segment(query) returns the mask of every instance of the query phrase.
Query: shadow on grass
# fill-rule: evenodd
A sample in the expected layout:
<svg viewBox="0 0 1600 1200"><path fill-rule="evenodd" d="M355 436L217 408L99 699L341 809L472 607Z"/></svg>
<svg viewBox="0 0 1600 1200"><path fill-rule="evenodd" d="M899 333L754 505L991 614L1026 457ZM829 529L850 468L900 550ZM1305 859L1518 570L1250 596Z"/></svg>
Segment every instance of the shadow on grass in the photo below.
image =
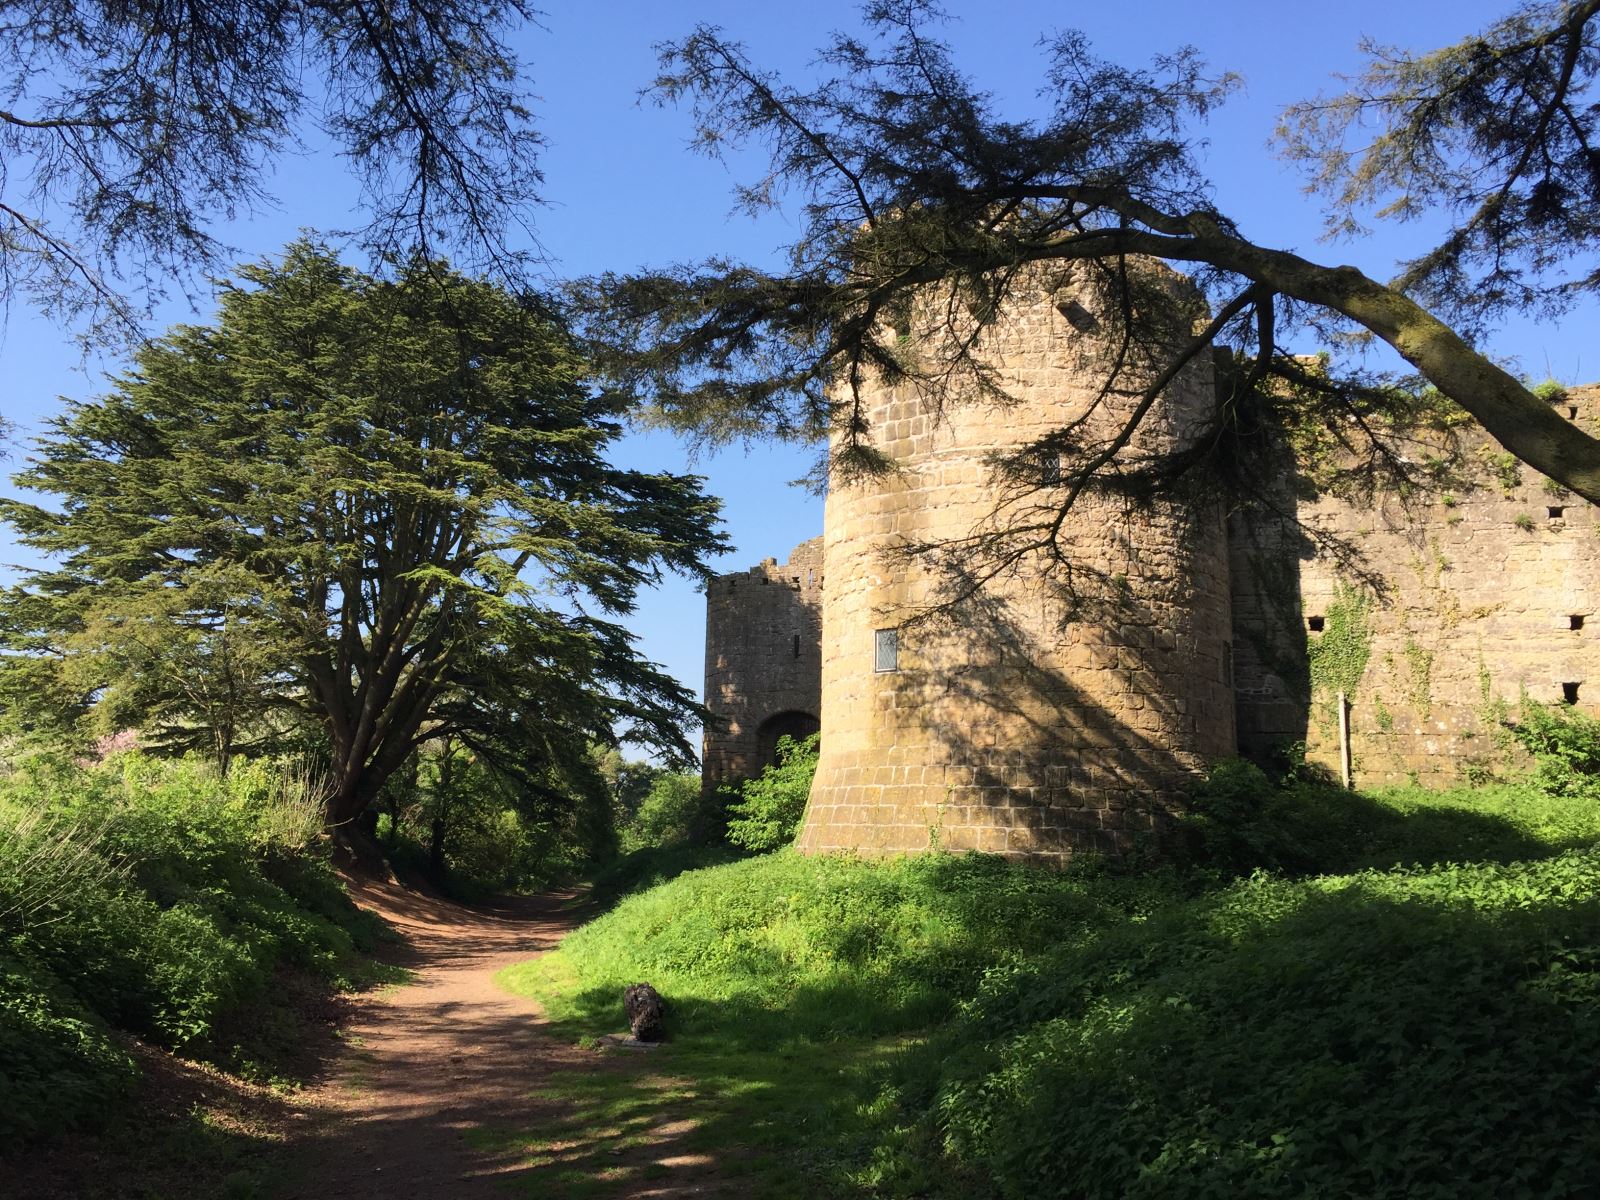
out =
<svg viewBox="0 0 1600 1200"><path fill-rule="evenodd" d="M726 843L707 846L676 845L647 847L621 855L595 874L585 900L594 907L596 913L610 909L627 896L667 882L686 872L721 865L749 856Z"/></svg>
<svg viewBox="0 0 1600 1200"><path fill-rule="evenodd" d="M1455 862L1510 862L1538 860L1600 841L1600 804L1578 797L1554 798L1528 786L1504 785L1447 793L1400 791L1371 796L1321 782L1305 782L1275 790L1247 764L1230 763L1214 774L1195 800L1196 813L1184 826L1178 842L1181 852L1241 874L1259 868L1299 876Z"/></svg>
<svg viewBox="0 0 1600 1200"><path fill-rule="evenodd" d="M1258 878L1182 904L1147 923L998 975L932 1047L913 1112L925 1119L937 1103L940 1134L1011 1194L1087 1197L1316 1196L1592 1196L1600 1154L1600 856L1592 849L1528 863L1459 865L1298 881Z"/></svg>
<svg viewBox="0 0 1600 1200"><path fill-rule="evenodd" d="M576 1070L554 1073L531 1099L538 1115L530 1123L475 1130L469 1137L476 1147L515 1162L499 1174L511 1195L581 1197L627 1196L643 1185L662 1189L660 1193L762 1197L810 1197L851 1194L843 1170L861 1138L859 1110L899 1044L887 1041L837 1040L822 1046L804 1039L756 1050L738 1050L711 1038L685 1037L657 1051L593 1050L594 1061Z"/></svg>
<svg viewBox="0 0 1600 1200"><path fill-rule="evenodd" d="M380 955L351 952L319 975L299 967L278 968L266 989L223 1014L204 1043L190 1044L181 1056L118 1033L118 1044L137 1066L139 1077L128 1098L105 1111L94 1127L67 1131L23 1148L0 1147L0 1195L43 1200L213 1200L254 1200L265 1195L286 1128L295 1115L294 1091L329 1078L346 1049L338 1030L364 996L411 980L412 948L373 913L361 917L364 942Z"/></svg>
<svg viewBox="0 0 1600 1200"><path fill-rule="evenodd" d="M1504 794L1378 801L1336 789L1299 788L1257 815L1256 833L1274 838L1285 872L1227 883L1211 873L1164 869L1140 873L1089 859L1055 874L976 855L853 865L862 878L893 872L937 933L917 943L870 936L887 893L844 879L862 912L841 908L809 931L835 965L827 978L806 977L778 945L745 938L726 974L666 971L650 955L658 930L625 961L546 960L546 974L517 988L562 999L556 1036L585 1045L620 1025L620 986L650 977L670 998L673 1041L657 1052L597 1051L593 1068L552 1078L544 1117L476 1135L519 1160L510 1177L524 1194L615 1195L698 1168L729 1195L988 1195L1001 1179L1018 1195L1183 1195L1201 1177L1230 1194L1372 1194L1401 1179L1390 1195L1422 1194L1460 1159L1475 1195L1507 1194L1531 1171L1558 1195L1581 1163L1600 1168L1600 1136L1574 1130L1600 1128L1600 899L1594 855L1566 852L1595 842L1600 817L1577 804ZM728 876L727 895L681 896L685 924L719 901L769 925L796 910L794 868L774 859L772 905L752 863ZM1491 1163L1500 1126L1511 1132L1504 1164Z"/></svg>

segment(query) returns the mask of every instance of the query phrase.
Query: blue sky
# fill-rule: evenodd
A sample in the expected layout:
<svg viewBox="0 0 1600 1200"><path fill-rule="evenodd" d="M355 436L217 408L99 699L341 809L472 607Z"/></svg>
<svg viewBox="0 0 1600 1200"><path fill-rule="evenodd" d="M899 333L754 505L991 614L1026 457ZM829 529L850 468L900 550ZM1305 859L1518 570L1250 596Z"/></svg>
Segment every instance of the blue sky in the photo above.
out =
<svg viewBox="0 0 1600 1200"><path fill-rule="evenodd" d="M756 61L800 79L829 31L857 25L854 4L820 0L805 5L744 1L551 3L542 27L518 36L548 147L543 158L547 205L534 216L552 279L723 254L770 264L796 229L781 213L756 222L731 214L731 168L690 155L687 114L637 99L655 71L655 42L683 36L698 22L718 25L746 44ZM1349 261L1382 278L1424 233L1403 228L1357 244L1319 245L1320 214L1292 167L1274 158L1267 144L1282 107L1337 84L1332 75L1357 69L1361 36L1417 51L1445 44L1487 24L1511 6L1474 0L1308 4L1287 0L1201 3L1164 0L1089 4L948 0L955 22L944 31L970 75L997 95L1003 110L1026 116L1036 104L1040 34L1060 28L1080 27L1103 56L1134 65L1186 44L1196 46L1213 66L1243 75L1242 91L1200 130L1219 205L1256 240L1325 261ZM788 483L806 472L812 456L807 448L763 446L720 453L689 464L685 447L665 434L634 434L618 450L625 466L698 471L721 498L734 550L717 568L732 571L821 532L821 501ZM58 408L58 397L91 397L114 362L81 363L68 332L16 307L0 340L0 411L29 433ZM333 156L313 153L277 165L277 209L222 229L246 259L274 253L302 229L326 230L356 225L354 192ZM1580 382L1600 377L1592 306L1557 324L1518 322L1497 333L1487 347L1531 375ZM703 600L690 582L678 581L646 596L632 624L644 653L698 690L702 673ZM162 321L206 320L210 309L203 301L196 311L170 304ZM0 528L0 564L26 560Z"/></svg>

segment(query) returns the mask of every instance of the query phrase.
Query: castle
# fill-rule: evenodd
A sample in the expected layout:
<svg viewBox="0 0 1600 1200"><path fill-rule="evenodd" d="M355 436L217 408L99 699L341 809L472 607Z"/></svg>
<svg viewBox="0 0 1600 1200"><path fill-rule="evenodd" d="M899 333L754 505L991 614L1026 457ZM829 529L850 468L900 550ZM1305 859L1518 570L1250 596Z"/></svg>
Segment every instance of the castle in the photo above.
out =
<svg viewBox="0 0 1600 1200"><path fill-rule="evenodd" d="M951 564L898 552L904 545L965 544L1008 492L994 465L1068 422L1104 441L1127 419L1134 395L1100 393L1102 345L1083 320L1094 299L1058 279L1013 301L985 331L983 351L1010 399L932 412L909 387L878 386L866 394L874 445L897 462L892 472L830 484L822 536L748 571L715 577L707 587L706 704L716 718L703 743L706 786L759 772L781 735L821 732L822 753L799 843L801 849L889 852L975 849L1050 861L1087 847L1114 851L1169 819L1205 764L1238 752L1262 757L1292 747L1361 783L1454 783L1505 768L1512 750L1503 723L1523 696L1593 709L1600 696L1600 527L1594 508L1521 466L1476 431L1463 431L1452 451L1478 480L1454 493L1339 495L1285 468L1273 504L1224 512L1220 501L1192 495L1132 504L1110 492L1083 491L1055 537L1069 570L1047 571L1039 555L1020 555L963 604L922 620L950 583ZM1129 456L1184 449L1214 406L1215 366L1198 360L1181 369L1123 451ZM1550 402L1591 432L1600 424L1600 386L1551 393ZM1013 511L1049 513L1051 497L1009 485Z"/></svg>

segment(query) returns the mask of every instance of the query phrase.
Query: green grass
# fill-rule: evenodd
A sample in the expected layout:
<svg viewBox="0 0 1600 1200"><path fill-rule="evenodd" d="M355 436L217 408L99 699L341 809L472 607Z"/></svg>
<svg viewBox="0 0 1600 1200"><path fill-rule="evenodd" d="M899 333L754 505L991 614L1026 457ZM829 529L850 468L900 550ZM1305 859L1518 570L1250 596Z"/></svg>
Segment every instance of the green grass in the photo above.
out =
<svg viewBox="0 0 1600 1200"><path fill-rule="evenodd" d="M537 998L573 1041L620 1028L622 987L645 978L669 998L672 1041L653 1055L614 1055L600 1078L555 1083L562 1150L527 1178L604 1164L596 1129L624 1139L670 1113L693 1123L672 1143L739 1163L743 1195L1150 1196L1581 1196L1600 1166L1600 804L1588 784L1560 795L1526 785L1431 795L1416 790L1362 797L1315 785L1276 789L1239 767L1219 771L1181 840L1183 862L1126 874L1089 861L1051 874L980 856L877 860L780 854L689 872L630 897L570 937L558 952L502 973L505 987ZM607 1196L614 1183L590 1172L590 1194Z"/></svg>
<svg viewBox="0 0 1600 1200"><path fill-rule="evenodd" d="M608 908L625 896L668 881L688 871L735 861L742 854L727 845L693 846L682 843L639 848L621 855L602 868L594 876L583 903Z"/></svg>

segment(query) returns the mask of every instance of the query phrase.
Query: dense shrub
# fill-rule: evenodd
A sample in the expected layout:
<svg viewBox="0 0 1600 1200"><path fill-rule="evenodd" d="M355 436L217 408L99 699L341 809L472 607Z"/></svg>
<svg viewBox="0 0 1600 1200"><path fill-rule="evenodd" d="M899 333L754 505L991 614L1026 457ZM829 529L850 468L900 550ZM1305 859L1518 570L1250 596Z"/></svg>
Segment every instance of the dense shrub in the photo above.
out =
<svg viewBox="0 0 1600 1200"><path fill-rule="evenodd" d="M1218 764L1192 797L1189 814L1180 822L1174 848L1179 858L1227 877L1265 870L1291 875L1342 873L1366 868L1459 861L1511 862L1600 842L1600 804L1599 791L1588 794L1571 770L1557 765L1554 754L1536 779L1442 792L1408 787L1373 796L1314 779L1297 779L1276 786L1252 763L1234 759Z"/></svg>
<svg viewBox="0 0 1600 1200"><path fill-rule="evenodd" d="M424 745L410 771L391 777L379 802L378 840L402 873L422 876L454 898L471 903L495 895L541 889L581 874L616 851L611 795L597 760L520 775L506 774L452 738Z"/></svg>
<svg viewBox="0 0 1600 1200"><path fill-rule="evenodd" d="M768 852L793 842L804 815L819 756L820 734L798 741L788 736L780 737L777 744L777 762L765 768L761 775L742 784L736 791L738 799L728 805L727 841L750 852Z"/></svg>
<svg viewBox="0 0 1600 1200"><path fill-rule="evenodd" d="M669 847L687 843L697 830L702 808L701 781L699 775L663 771L656 775L637 810L619 832L621 850L628 853L652 847Z"/></svg>
<svg viewBox="0 0 1600 1200"><path fill-rule="evenodd" d="M89 1122L111 1101L126 1093L134 1078L134 1063L117 1048L104 1025L38 972L0 955L0 1096L0 1151L57 1127Z"/></svg>
<svg viewBox="0 0 1600 1200"><path fill-rule="evenodd" d="M8 974L0 1036L0 1074L12 1080L24 1099L8 1117L14 1134L59 1127L93 1116L126 1082L126 1064L107 1039L107 1028L123 1030L163 1045L203 1053L224 1018L269 996L275 971L294 966L333 982L360 963L358 951L372 949L380 928L344 895L320 845L316 807L297 785L284 786L282 765L244 764L224 783L198 762L161 762L130 755L91 768L37 760L12 768L0 781L0 958Z"/></svg>
<svg viewBox="0 0 1600 1200"><path fill-rule="evenodd" d="M1511 730L1517 741L1534 757L1539 786L1556 794L1586 793L1600 799L1600 720L1568 707L1539 705L1524 697L1518 720Z"/></svg>
<svg viewBox="0 0 1600 1200"><path fill-rule="evenodd" d="M1439 867L1295 881L1260 876L1097 939L995 970L941 1041L949 1052L931 1104L948 1155L980 1168L1006 1196L1555 1196L1588 1194L1600 1156L1600 1103L1593 1068L1600 1046L1600 853L1583 850L1538 863Z"/></svg>

